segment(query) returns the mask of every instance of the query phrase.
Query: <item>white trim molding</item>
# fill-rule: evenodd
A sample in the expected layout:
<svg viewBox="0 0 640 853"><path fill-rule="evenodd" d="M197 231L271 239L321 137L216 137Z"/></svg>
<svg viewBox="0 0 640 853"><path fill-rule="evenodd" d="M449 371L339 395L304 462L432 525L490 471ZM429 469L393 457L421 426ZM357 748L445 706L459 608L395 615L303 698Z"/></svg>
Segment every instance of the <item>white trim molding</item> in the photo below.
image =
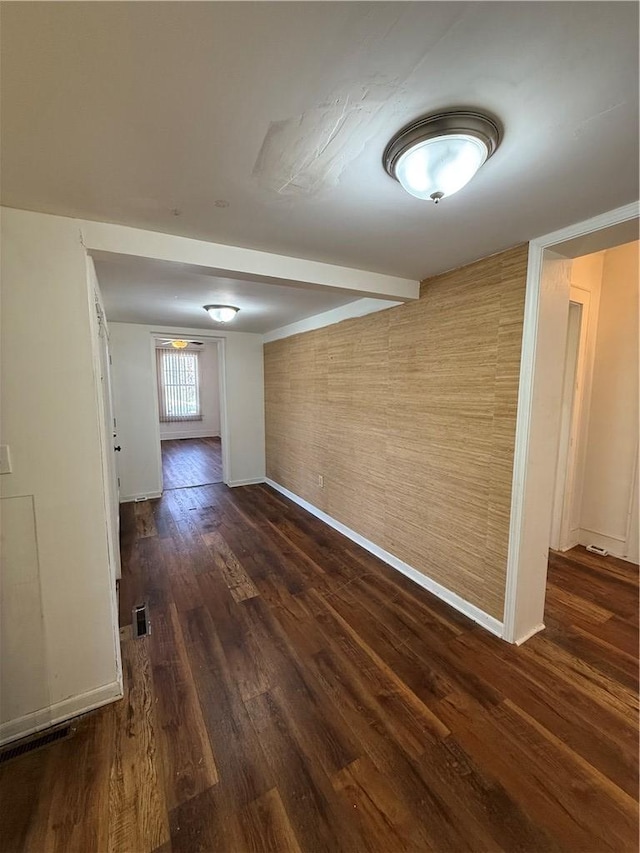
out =
<svg viewBox="0 0 640 853"><path fill-rule="evenodd" d="M74 696L50 706L28 714L13 720L0 724L0 746L25 737L32 735L56 725L60 724L122 698L123 694L122 682L112 682L80 695Z"/></svg>
<svg viewBox="0 0 640 853"><path fill-rule="evenodd" d="M175 431L166 433L161 435L160 441L175 440L186 440L194 438L220 438L220 433L213 433L209 430L194 431L193 433L187 433L183 431L175 430Z"/></svg>
<svg viewBox="0 0 640 853"><path fill-rule="evenodd" d="M324 327L335 324L347 319L360 317L402 304L402 302L382 299L368 298L362 298L349 303L343 306L320 313L310 317L265 333L263 339L267 343Z"/></svg>
<svg viewBox="0 0 640 853"><path fill-rule="evenodd" d="M551 521L553 485L559 435L561 382L555 362L563 364L570 286L566 271L567 259L594 252L638 238L636 222L640 217L640 201L532 240L529 249L516 428L504 618L505 639L517 645L542 629Z"/></svg>
<svg viewBox="0 0 640 853"><path fill-rule="evenodd" d="M322 521L390 566L400 572L431 593L496 636L503 637L503 626L501 622L470 603L452 591L441 585L424 574L346 526L331 516L271 479L266 478L263 482Z"/></svg>
<svg viewBox="0 0 640 853"><path fill-rule="evenodd" d="M515 643L516 647L521 645L535 635L545 629L545 623L539 623L532 628L527 632L516 640Z"/></svg>
<svg viewBox="0 0 640 853"><path fill-rule="evenodd" d="M156 499L162 497L163 492L151 491L150 492L137 494L128 496L120 496L120 504L138 501L143 501L152 499Z"/></svg>
<svg viewBox="0 0 640 853"><path fill-rule="evenodd" d="M263 476L259 478L252 478L244 479L240 480L230 481L226 484L231 488L243 486L253 485L260 484L267 482Z"/></svg>

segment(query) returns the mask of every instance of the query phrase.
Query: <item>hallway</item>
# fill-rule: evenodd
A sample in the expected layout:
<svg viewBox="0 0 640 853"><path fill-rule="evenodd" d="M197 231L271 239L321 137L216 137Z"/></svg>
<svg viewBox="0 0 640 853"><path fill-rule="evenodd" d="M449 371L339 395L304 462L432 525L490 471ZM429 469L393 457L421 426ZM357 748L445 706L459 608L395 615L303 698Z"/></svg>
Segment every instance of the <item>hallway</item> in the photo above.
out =
<svg viewBox="0 0 640 853"><path fill-rule="evenodd" d="M169 491L158 501L122 505L123 567L120 598L125 699L85 717L75 737L5 765L0 772L2 850L93 851L225 851L395 852L409 850L632 851L637 845L637 621L637 574L623 565L612 575L579 554L562 555L551 562L547 630L519 648L503 643L264 485L232 489L218 485ZM143 600L150 604L151 634L131 640L131 607Z"/></svg>
<svg viewBox="0 0 640 853"><path fill-rule="evenodd" d="M219 437L161 440L163 484L165 490L221 483L223 479L221 441Z"/></svg>

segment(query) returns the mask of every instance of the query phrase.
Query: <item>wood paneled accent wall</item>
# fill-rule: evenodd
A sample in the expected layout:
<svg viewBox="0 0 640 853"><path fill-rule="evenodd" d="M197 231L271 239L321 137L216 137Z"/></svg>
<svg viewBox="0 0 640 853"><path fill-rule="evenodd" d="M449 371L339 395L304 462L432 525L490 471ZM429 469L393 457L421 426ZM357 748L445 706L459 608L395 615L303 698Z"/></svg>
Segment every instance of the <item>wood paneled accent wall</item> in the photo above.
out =
<svg viewBox="0 0 640 853"><path fill-rule="evenodd" d="M424 281L418 301L264 345L267 476L494 617L502 621L505 586L512 475L527 258L527 247L519 247Z"/></svg>

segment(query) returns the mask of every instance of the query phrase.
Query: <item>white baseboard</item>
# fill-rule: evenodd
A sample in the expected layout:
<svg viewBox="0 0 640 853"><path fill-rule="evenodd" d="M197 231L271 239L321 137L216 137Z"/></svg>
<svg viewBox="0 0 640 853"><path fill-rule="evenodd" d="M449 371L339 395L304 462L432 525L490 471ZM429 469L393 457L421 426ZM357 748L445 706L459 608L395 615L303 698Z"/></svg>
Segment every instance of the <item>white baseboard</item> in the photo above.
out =
<svg viewBox="0 0 640 853"><path fill-rule="evenodd" d="M533 628L527 632L521 637L515 640L514 643L515 645L520 646L536 634L545 629L544 623L540 623Z"/></svg>
<svg viewBox="0 0 640 853"><path fill-rule="evenodd" d="M79 695L71 697L53 705L13 720L0 724L0 745L34 734L115 701L123 696L122 684L118 682L113 682Z"/></svg>
<svg viewBox="0 0 640 853"><path fill-rule="evenodd" d="M162 492L149 492L126 496L120 496L119 501L121 504L124 503L133 502L137 500L156 499L162 497Z"/></svg>
<svg viewBox="0 0 640 853"><path fill-rule="evenodd" d="M589 545L595 545L608 551L610 555L622 559L628 559L626 542L624 538L599 532L584 528L579 529L578 543L585 547Z"/></svg>
<svg viewBox="0 0 640 853"><path fill-rule="evenodd" d="M575 542L573 538L571 539L561 547L555 549L551 547L551 550L555 550L559 553L564 553L570 550L580 544L576 536Z"/></svg>
<svg viewBox="0 0 640 853"><path fill-rule="evenodd" d="M450 590L446 588L354 531L321 510L274 481L267 478L263 481L272 488L303 508L319 519L412 580L457 610L495 635L503 638L503 623L481 610Z"/></svg>
<svg viewBox="0 0 640 853"><path fill-rule="evenodd" d="M227 485L232 488L242 486L260 484L267 482L263 476L259 478L252 478L241 480L228 481Z"/></svg>
<svg viewBox="0 0 640 853"><path fill-rule="evenodd" d="M220 433L211 433L210 431L204 430L198 432L190 433L180 432L161 434L160 441L170 440L179 440L195 438L220 438Z"/></svg>

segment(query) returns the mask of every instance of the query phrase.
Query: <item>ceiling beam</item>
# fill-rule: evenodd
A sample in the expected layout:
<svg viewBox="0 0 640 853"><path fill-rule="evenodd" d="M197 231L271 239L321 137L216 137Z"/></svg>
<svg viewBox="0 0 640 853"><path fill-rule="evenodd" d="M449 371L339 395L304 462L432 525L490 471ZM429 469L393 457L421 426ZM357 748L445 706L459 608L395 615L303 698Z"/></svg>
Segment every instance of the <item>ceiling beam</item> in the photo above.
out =
<svg viewBox="0 0 640 853"><path fill-rule="evenodd" d="M353 292L354 296L409 301L419 298L419 282L415 280L261 251L138 229L125 226L85 220L80 222L81 238L88 253L98 258L102 255L125 255L180 264L183 269L216 276L298 287L336 289L342 292Z"/></svg>

